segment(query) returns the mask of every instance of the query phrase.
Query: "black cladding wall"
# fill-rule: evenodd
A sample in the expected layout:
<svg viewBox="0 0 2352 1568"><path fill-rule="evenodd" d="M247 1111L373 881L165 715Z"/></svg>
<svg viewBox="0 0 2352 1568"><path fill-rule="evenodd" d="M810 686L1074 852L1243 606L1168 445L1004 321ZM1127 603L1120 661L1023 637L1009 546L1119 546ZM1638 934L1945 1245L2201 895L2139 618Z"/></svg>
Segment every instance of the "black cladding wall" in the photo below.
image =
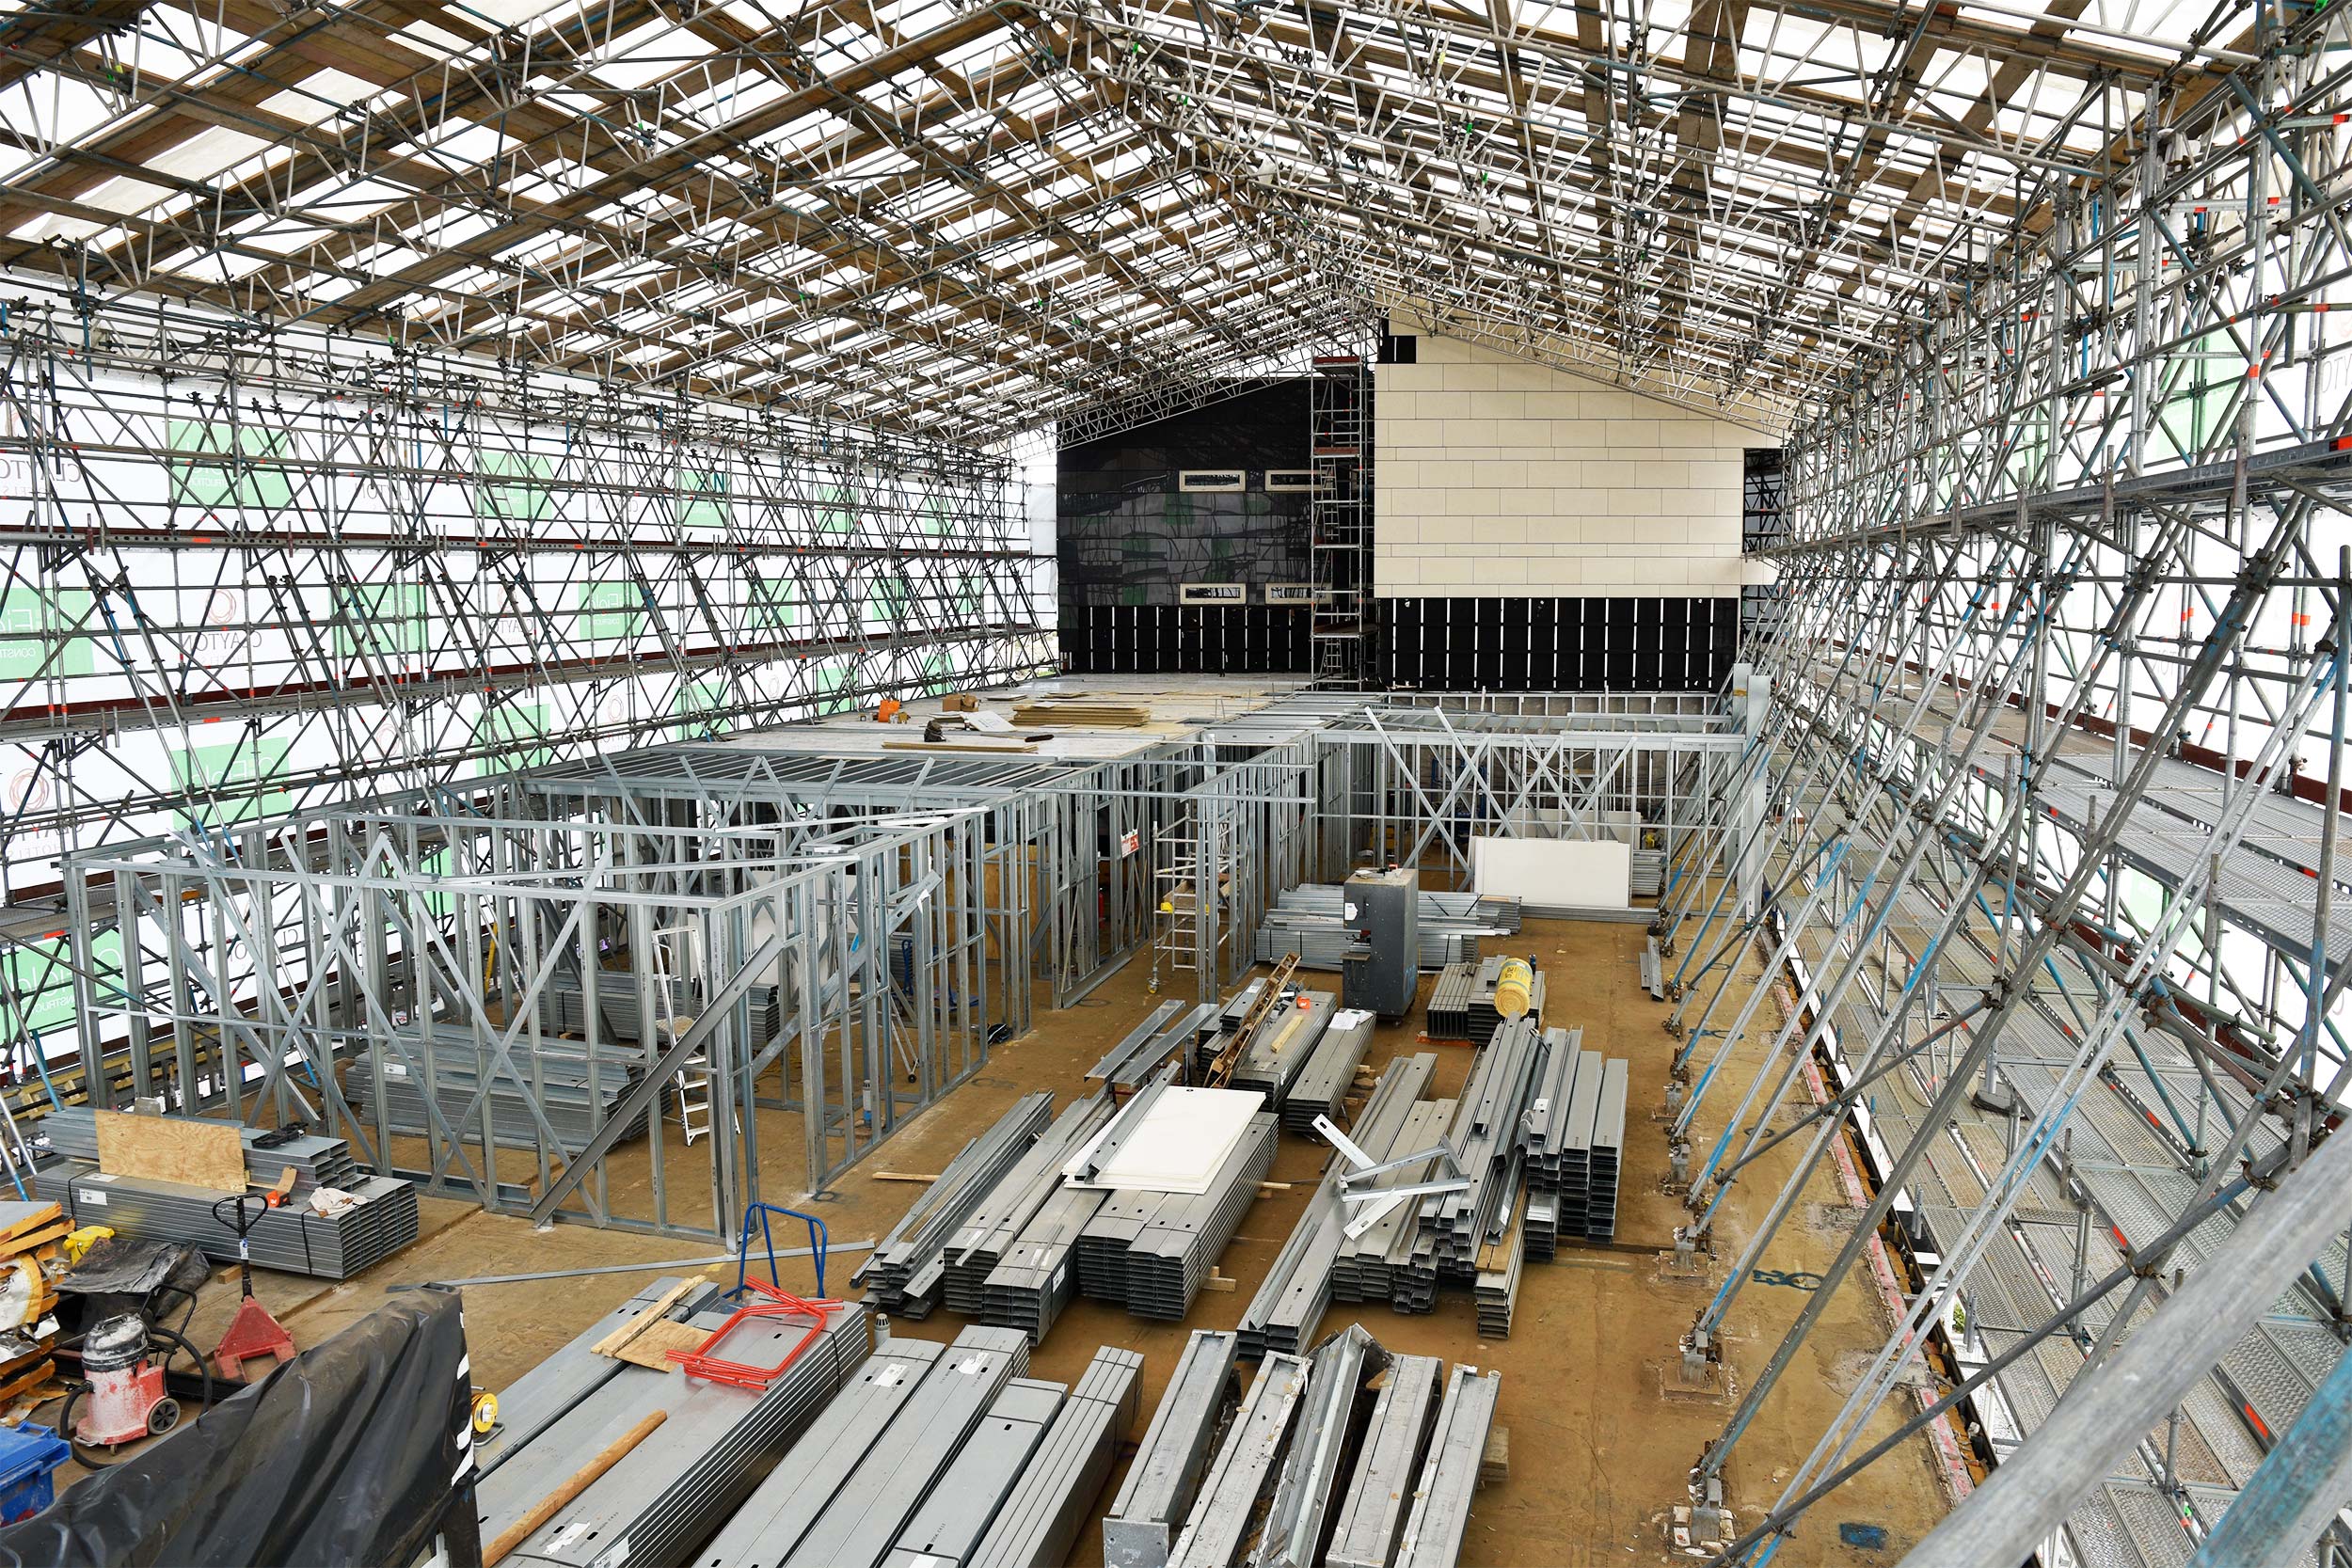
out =
<svg viewBox="0 0 2352 1568"><path fill-rule="evenodd" d="M1435 597L1380 599L1379 682L1389 688L1437 690L1708 690L1721 687L1737 654L1740 600L1727 597Z"/></svg>
<svg viewBox="0 0 2352 1568"><path fill-rule="evenodd" d="M1061 608L1060 642L1068 668L1075 673L1304 673L1311 668L1311 619L1307 610L1259 606L1065 606Z"/></svg>
<svg viewBox="0 0 2352 1568"><path fill-rule="evenodd" d="M1057 529L1062 607L1176 605L1184 583L1235 583L1248 586L1248 603L1263 604L1263 585L1309 581L1309 497L1304 491L1266 489L1268 470L1301 470L1309 465L1311 408L1306 382L1268 382L1254 391L1104 439L1062 450L1057 461ZM1223 470L1247 476L1239 492L1184 491L1178 477L1187 470Z"/></svg>

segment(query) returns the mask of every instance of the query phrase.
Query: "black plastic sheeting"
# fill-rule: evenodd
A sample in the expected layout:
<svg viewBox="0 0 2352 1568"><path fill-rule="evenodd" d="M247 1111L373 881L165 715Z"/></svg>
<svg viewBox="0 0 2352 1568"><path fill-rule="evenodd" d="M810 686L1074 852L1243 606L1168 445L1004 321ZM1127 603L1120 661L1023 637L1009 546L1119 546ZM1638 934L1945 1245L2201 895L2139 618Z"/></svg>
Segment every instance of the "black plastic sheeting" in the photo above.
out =
<svg viewBox="0 0 2352 1568"><path fill-rule="evenodd" d="M49 1510L0 1531L0 1565L53 1565L56 1568L179 1568L408 1564L429 1547L461 1478L470 1494L470 1456L461 1443L469 1400L463 1325L456 1294L418 1291L403 1294L131 1459L82 1480ZM470 1501L457 1512L471 1520Z"/></svg>

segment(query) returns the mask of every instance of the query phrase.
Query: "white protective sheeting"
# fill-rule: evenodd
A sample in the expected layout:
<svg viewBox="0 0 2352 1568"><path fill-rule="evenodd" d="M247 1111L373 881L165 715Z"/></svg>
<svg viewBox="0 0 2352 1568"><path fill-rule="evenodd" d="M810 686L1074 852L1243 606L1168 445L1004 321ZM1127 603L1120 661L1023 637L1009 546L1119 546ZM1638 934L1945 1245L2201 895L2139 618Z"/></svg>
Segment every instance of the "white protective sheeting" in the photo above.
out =
<svg viewBox="0 0 2352 1568"><path fill-rule="evenodd" d="M1510 895L1531 905L1613 909L1629 908L1630 846L1616 840L1557 840L1473 837L1470 845L1474 890L1481 895Z"/></svg>

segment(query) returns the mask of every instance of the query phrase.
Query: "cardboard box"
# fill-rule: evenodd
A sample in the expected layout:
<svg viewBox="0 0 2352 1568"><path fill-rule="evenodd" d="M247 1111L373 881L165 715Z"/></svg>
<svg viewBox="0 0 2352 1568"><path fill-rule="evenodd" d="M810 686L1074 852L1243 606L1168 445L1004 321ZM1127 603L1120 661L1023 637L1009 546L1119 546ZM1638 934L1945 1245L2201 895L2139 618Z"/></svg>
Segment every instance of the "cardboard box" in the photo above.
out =
<svg viewBox="0 0 2352 1568"><path fill-rule="evenodd" d="M942 698L942 705L945 710L954 712L968 712L978 711L982 701L977 694L965 693L951 693Z"/></svg>

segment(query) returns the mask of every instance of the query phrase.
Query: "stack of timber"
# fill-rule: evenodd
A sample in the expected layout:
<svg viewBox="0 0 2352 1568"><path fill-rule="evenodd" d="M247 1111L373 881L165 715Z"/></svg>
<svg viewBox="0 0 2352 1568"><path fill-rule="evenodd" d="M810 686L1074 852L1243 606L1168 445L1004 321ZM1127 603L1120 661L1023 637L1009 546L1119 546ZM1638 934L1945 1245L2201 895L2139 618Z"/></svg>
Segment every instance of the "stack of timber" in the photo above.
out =
<svg viewBox="0 0 2352 1568"><path fill-rule="evenodd" d="M0 1201L0 1411L7 1411L46 1389L54 1379L57 1296L54 1281L67 1268L61 1243L71 1227L59 1204L43 1201Z"/></svg>
<svg viewBox="0 0 2352 1568"><path fill-rule="evenodd" d="M1316 1190L1242 1318L1239 1330L1242 1355L1254 1361L1273 1351L1295 1355L1311 1341L1332 1298L1334 1270L1347 1240L1345 1228L1359 1208L1345 1199L1343 1177L1353 1168L1345 1154L1335 1151ZM1392 1059L1382 1072L1348 1136L1376 1164L1429 1148L1407 1142L1419 1101L1434 1074L1436 1056L1426 1053Z"/></svg>
<svg viewBox="0 0 2352 1568"><path fill-rule="evenodd" d="M1434 986L1426 1010L1425 1035L1431 1041L1467 1041L1470 1037L1470 1006L1482 965L1475 961L1447 963Z"/></svg>
<svg viewBox="0 0 2352 1568"><path fill-rule="evenodd" d="M1181 1530L1165 1558L1166 1568L1227 1568L1331 1563L1350 1568L1442 1568L1458 1560L1500 1384L1499 1375L1456 1366L1442 1401L1434 1396L1442 1365L1427 1357L1391 1356L1359 1325L1351 1324L1302 1355L1268 1354L1206 1465ZM1162 1568L1148 1533L1129 1531L1118 1506L1105 1525L1105 1561L1114 1568ZM1198 1388L1171 1382L1168 1402L1184 1397L1198 1403Z"/></svg>
<svg viewBox="0 0 2352 1568"><path fill-rule="evenodd" d="M344 1093L356 1117L394 1135L422 1136L430 1127L437 1134L469 1143L487 1137L495 1147L537 1148L542 1141L541 1117L565 1148L584 1148L644 1073L644 1047L628 1043L599 1047L592 1064L584 1043L552 1039L514 1041L503 1054L479 1049L469 1033L404 1029L356 1053L342 1076ZM631 1140L644 1135L652 1112L622 1133ZM428 1086L435 1115L425 1109Z"/></svg>
<svg viewBox="0 0 2352 1568"><path fill-rule="evenodd" d="M1150 706L1075 697L1028 699L1013 704L1012 723L1025 727L1059 728L1133 728L1149 724L1152 721Z"/></svg>
<svg viewBox="0 0 2352 1568"><path fill-rule="evenodd" d="M877 1349L863 1373L822 1412L692 1560L693 1563L768 1568L1022 1568L1064 1562L1111 1468L1116 1446L1136 1414L1141 1357L1125 1350L1101 1348L1074 1386L1028 1378L1026 1338L1003 1328L975 1325L949 1345L891 1339Z"/></svg>
<svg viewBox="0 0 2352 1568"><path fill-rule="evenodd" d="M1254 936L1253 956L1258 961L1270 963L1295 953L1302 968L1337 971L1354 937L1344 892L1340 884L1306 883L1280 892ZM1417 933L1419 938L1418 968L1425 972L1481 958L1481 943L1518 934L1521 927L1521 903L1515 895L1424 891L1419 895Z"/></svg>
<svg viewBox="0 0 2352 1568"><path fill-rule="evenodd" d="M889 1233L851 1275L851 1284L866 1286L874 1304L890 1314L920 1320L937 1307L946 1274L946 1246L1046 1128L1053 1095L1041 1091L1022 1097L989 1130L968 1143L923 1192Z"/></svg>
<svg viewBox="0 0 2352 1568"><path fill-rule="evenodd" d="M750 1318L736 1324L719 1348L730 1360L784 1370L762 1387L690 1377L668 1360L662 1346L697 1346L729 1321L731 1310L704 1293L705 1281L673 1280L664 1289L707 1301L678 1323L659 1296L635 1300L620 1325L580 1337L533 1376L541 1386L502 1402L501 1419L508 1430L529 1426L491 1452L474 1491L485 1542L497 1544L521 1533L506 1562L580 1568L612 1563L624 1544L628 1562L683 1563L713 1534L866 1362L871 1343L867 1315L853 1306L834 1305L812 1341L802 1343L814 1324L798 1317ZM584 1462L628 1443L609 1467L545 1518L541 1505L580 1472Z"/></svg>
<svg viewBox="0 0 2352 1568"><path fill-rule="evenodd" d="M1336 1117L1369 1049L1376 1020L1373 1012L1359 1008L1343 1008L1332 1014L1311 1054L1292 1081L1279 1106L1283 1132L1302 1138L1312 1135L1316 1117Z"/></svg>

